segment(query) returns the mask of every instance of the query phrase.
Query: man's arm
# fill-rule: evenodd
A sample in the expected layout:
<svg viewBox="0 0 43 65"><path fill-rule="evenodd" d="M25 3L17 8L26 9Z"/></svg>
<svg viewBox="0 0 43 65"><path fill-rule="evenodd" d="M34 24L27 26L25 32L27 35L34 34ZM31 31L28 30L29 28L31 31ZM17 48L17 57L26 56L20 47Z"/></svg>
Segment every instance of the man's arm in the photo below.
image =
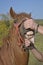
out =
<svg viewBox="0 0 43 65"><path fill-rule="evenodd" d="M38 30L39 33L43 34L43 26L39 25Z"/></svg>
<svg viewBox="0 0 43 65"><path fill-rule="evenodd" d="M43 62L43 54L35 48L34 44L32 44L34 43L29 41L31 40L25 39L25 45L32 53L38 60Z"/></svg>
<svg viewBox="0 0 43 65"><path fill-rule="evenodd" d="M38 60L43 62L43 54L40 52L34 47L35 48L31 49L31 51Z"/></svg>

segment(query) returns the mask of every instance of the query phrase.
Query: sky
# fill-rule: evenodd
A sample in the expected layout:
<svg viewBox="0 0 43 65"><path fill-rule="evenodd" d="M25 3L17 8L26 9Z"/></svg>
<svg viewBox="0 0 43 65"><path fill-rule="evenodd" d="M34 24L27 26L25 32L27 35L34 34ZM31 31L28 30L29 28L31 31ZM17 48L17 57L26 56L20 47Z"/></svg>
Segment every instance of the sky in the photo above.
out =
<svg viewBox="0 0 43 65"><path fill-rule="evenodd" d="M32 14L32 18L39 19L43 19L43 0L0 0L0 14L4 14L3 13L5 14L9 12L11 6L12 8L13 6L13 9L16 13L25 12L29 14L30 12Z"/></svg>

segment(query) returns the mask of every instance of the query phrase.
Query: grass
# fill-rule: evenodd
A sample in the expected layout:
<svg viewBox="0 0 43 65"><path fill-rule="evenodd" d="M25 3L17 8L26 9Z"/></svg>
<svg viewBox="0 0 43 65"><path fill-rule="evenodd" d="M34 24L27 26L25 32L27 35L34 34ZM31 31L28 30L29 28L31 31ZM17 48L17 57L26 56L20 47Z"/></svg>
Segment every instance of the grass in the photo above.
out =
<svg viewBox="0 0 43 65"><path fill-rule="evenodd" d="M6 34L7 30L6 26L4 22L0 22L0 45L2 45L2 39Z"/></svg>
<svg viewBox="0 0 43 65"><path fill-rule="evenodd" d="M2 45L2 41L3 37L4 37L8 34L8 30L9 30L4 21L0 21L0 45ZM37 35L36 33L35 41L35 45L38 50L42 52L43 52L43 35L42 35L38 33ZM39 62L34 56L31 52L30 50L30 54L29 61L28 65L43 65L43 62ZM41 25L43 25L43 20L37 20L35 21ZM10 23L11 25L11 22Z"/></svg>

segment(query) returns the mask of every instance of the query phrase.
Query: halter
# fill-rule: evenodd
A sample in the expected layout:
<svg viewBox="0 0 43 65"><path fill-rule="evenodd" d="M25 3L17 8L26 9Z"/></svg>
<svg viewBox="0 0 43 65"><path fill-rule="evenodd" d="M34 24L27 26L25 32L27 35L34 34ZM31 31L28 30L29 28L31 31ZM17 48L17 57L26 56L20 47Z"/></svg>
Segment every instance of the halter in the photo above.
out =
<svg viewBox="0 0 43 65"><path fill-rule="evenodd" d="M18 43L17 41L19 47L20 46L24 43L24 40L20 32L20 27L23 22L22 20L19 24L16 20L14 23L15 29L16 27L15 34L16 35L18 35Z"/></svg>
<svg viewBox="0 0 43 65"><path fill-rule="evenodd" d="M25 31L23 34L24 35L22 35L20 31L20 26L21 28L22 23L26 21L26 19L24 19L19 23L18 24L16 20L14 23L14 25L16 29L15 31L15 35L18 35L18 43L17 41L18 46L20 46L21 48L21 46L25 49L28 49L26 48L25 48L24 37L23 36L25 36L26 32L31 31L33 31L33 34L31 35L35 35L35 31L34 30L29 28L27 29L26 29L23 27L23 31L25 29Z"/></svg>

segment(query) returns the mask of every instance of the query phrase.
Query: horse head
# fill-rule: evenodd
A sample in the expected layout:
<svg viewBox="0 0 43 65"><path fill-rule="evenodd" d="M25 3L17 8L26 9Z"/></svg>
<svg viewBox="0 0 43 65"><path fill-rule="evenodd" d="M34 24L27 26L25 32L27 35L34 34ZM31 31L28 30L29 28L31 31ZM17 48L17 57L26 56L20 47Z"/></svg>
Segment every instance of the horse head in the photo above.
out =
<svg viewBox="0 0 43 65"><path fill-rule="evenodd" d="M13 19L14 19L14 23L18 23L19 31L24 38L24 33L28 32L25 30L23 22L25 22L26 18L27 18L31 19L32 17L31 16L31 12L30 14L24 13L17 13L14 11L13 10L11 6L10 10L10 14ZM17 25L16 26L17 28ZM29 29L28 28L28 30L29 30Z"/></svg>

